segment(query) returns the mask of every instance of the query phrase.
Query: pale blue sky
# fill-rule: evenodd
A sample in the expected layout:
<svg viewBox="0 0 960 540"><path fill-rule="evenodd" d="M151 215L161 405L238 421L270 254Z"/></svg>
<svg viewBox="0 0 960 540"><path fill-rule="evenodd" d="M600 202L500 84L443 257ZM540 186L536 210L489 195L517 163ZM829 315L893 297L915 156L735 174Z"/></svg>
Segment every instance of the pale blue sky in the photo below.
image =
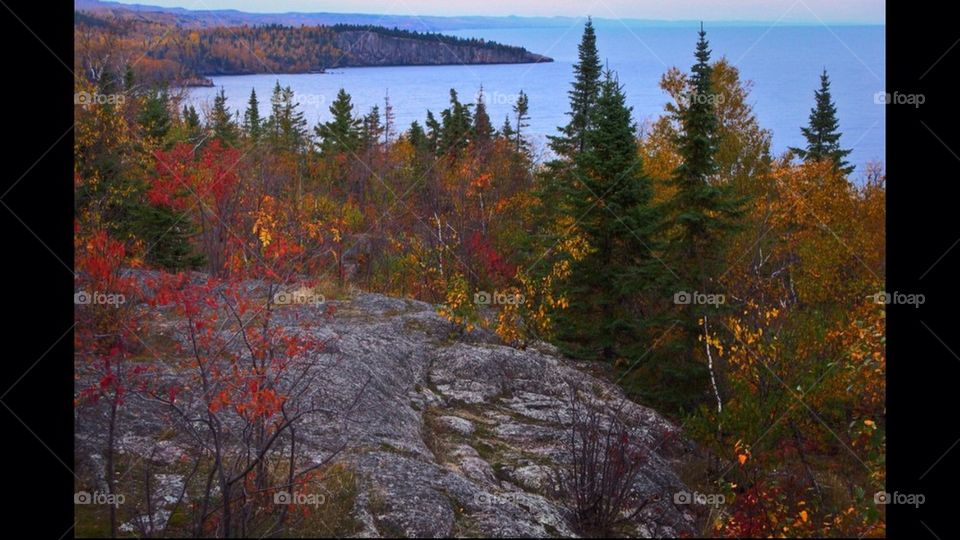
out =
<svg viewBox="0 0 960 540"><path fill-rule="evenodd" d="M885 0L602 0L491 0L469 1L447 0L138 0L119 0L125 3L135 3L194 9L237 9L243 11L269 13L293 11L391 14L444 15L592 16L604 18L631 18L664 20L749 21L823 23L855 23L882 24L884 20Z"/></svg>

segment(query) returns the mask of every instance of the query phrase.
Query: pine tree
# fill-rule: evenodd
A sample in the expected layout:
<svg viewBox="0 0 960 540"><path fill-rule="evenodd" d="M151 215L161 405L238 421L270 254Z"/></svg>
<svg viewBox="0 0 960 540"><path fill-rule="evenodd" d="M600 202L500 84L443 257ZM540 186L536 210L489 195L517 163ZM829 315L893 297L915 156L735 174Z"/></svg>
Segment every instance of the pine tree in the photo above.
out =
<svg viewBox="0 0 960 540"><path fill-rule="evenodd" d="M417 121L413 121L409 129L407 137L410 143L418 153L425 153L434 151L430 147L430 142L426 134L423 129Z"/></svg>
<svg viewBox="0 0 960 540"><path fill-rule="evenodd" d="M599 96L585 132L585 150L575 156L573 173L578 181L564 185L564 196L569 202L569 217L579 220L577 232L590 245L584 258L572 261L571 274L565 285L569 307L557 314L558 337L565 352L577 357L613 361L638 359L649 344L644 331L649 323L643 308L643 298L662 281L663 267L656 257L658 246L656 235L661 226L660 210L652 205L652 181L644 174L637 148L636 131L622 89L612 73L608 71L601 82Z"/></svg>
<svg viewBox="0 0 960 540"><path fill-rule="evenodd" d="M193 105L185 105L182 112L181 119L181 126L183 139L193 144L198 144L204 136L201 129L199 115Z"/></svg>
<svg viewBox="0 0 960 540"><path fill-rule="evenodd" d="M716 281L723 272L725 240L737 227L744 212L745 201L734 193L731 184L718 178L717 152L719 123L715 109L716 99L711 79L710 48L701 24L695 55L697 61L692 68L686 107L679 112L680 132L676 146L682 160L672 179L676 192L670 204L676 233L671 239L669 263L674 272L676 298L683 299L688 295L719 294ZM689 302L677 304L678 316L675 322L681 338L672 343L674 352L651 356L661 364L652 367L659 373L649 381L657 380L653 388L647 387L648 396L666 406L687 410L697 405L706 394L707 372L701 354L701 321L706 314L716 314L717 306Z"/></svg>
<svg viewBox="0 0 960 540"><path fill-rule="evenodd" d="M499 132L499 136L508 142L512 142L514 139L514 131L510 123L509 115L506 115L502 126Z"/></svg>
<svg viewBox="0 0 960 540"><path fill-rule="evenodd" d="M243 128L252 141L258 141L262 127L262 121L259 112L259 102L256 95L255 89L252 88L247 108L244 114Z"/></svg>
<svg viewBox="0 0 960 540"><path fill-rule="evenodd" d="M238 139L237 128L227 104L227 99L225 95L225 91L222 87L220 92L216 95L208 123L208 127L212 132L214 138L219 139L225 146L235 146Z"/></svg>
<svg viewBox="0 0 960 540"><path fill-rule="evenodd" d="M315 127L315 131L318 138L321 151L324 155L334 155L342 153L350 154L356 152L361 142L362 134L362 120L354 117L351 97L345 90L341 88L329 109L332 116L331 120Z"/></svg>
<svg viewBox="0 0 960 540"><path fill-rule="evenodd" d="M529 126L529 103L528 96L521 90L519 93L517 100L513 107L513 111L516 122L516 128L514 134L514 141L515 151L519 153L529 153L529 146L527 142L523 137L523 130Z"/></svg>
<svg viewBox="0 0 960 540"><path fill-rule="evenodd" d="M851 153L851 149L842 149L839 140L842 134L839 130L839 122L837 118L837 111L830 92L830 81L825 68L821 75L821 85L819 90L815 91L815 105L811 110L808 126L800 129L807 142L805 149L791 147L790 149L805 161L816 161L831 160L838 171L845 175L849 175L855 169L844 158Z"/></svg>
<svg viewBox="0 0 960 540"><path fill-rule="evenodd" d="M306 146L307 123L302 113L299 109L299 103L295 101L294 93L290 87L280 88L278 84L271 99L271 106L272 112L271 117L267 119L268 129L273 139L273 143L277 148L296 153Z"/></svg>
<svg viewBox="0 0 960 540"><path fill-rule="evenodd" d="M143 106L138 116L138 123L143 130L146 136L156 141L162 141L170 131L172 123L169 106L169 96L165 89L151 91L145 96Z"/></svg>
<svg viewBox="0 0 960 540"><path fill-rule="evenodd" d="M389 144L394 136L395 122L395 114L389 95L389 91L386 92L384 100L384 144Z"/></svg>
<svg viewBox="0 0 960 540"><path fill-rule="evenodd" d="M457 152L466 147L471 141L473 137L473 116L471 110L472 104L460 103L456 89L450 89L450 107L441 112L441 125L439 143L439 150L441 154Z"/></svg>
<svg viewBox="0 0 960 540"><path fill-rule="evenodd" d="M425 124L427 130L426 133L428 144L433 153L439 154L440 148L441 125L432 112L428 110L427 112Z"/></svg>
<svg viewBox="0 0 960 540"><path fill-rule="evenodd" d="M204 256L196 252L190 243L190 238L197 233L190 220L166 207L145 203L135 205L131 212L130 221L131 232L148 246L145 257L146 262L153 266L157 266L170 271L195 270L204 266Z"/></svg>
<svg viewBox="0 0 960 540"><path fill-rule="evenodd" d="M601 65L596 43L596 36L592 21L588 18L578 49L578 61L574 66L574 82L568 93L570 101L570 109L567 114L571 118L565 127L558 128L560 136L550 136L550 147L558 156L569 158L585 150L586 136L594 105L598 99L601 76Z"/></svg>
<svg viewBox="0 0 960 540"><path fill-rule="evenodd" d="M487 112L483 88L481 85L477 98L474 111L474 118L473 131L477 142L483 144L489 142L492 138L494 130L489 116Z"/></svg>
<svg viewBox="0 0 960 540"><path fill-rule="evenodd" d="M372 148L379 145L381 135L383 134L384 130L381 120L380 110L378 105L374 105L368 114L363 117L362 122L362 145L366 148Z"/></svg>

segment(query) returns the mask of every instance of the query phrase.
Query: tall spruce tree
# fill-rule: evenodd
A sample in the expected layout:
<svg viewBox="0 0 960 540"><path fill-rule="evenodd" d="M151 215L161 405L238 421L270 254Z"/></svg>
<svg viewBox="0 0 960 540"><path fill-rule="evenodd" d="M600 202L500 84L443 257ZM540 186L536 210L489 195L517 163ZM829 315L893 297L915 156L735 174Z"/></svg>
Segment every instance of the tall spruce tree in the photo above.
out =
<svg viewBox="0 0 960 540"><path fill-rule="evenodd" d="M250 96L248 100L248 106L244 114L243 128L252 141L257 141L261 133L262 126L262 122L259 111L259 102L254 88L252 88Z"/></svg>
<svg viewBox="0 0 960 540"><path fill-rule="evenodd" d="M439 143L440 154L455 153L465 148L473 138L473 115L471 109L473 105L460 102L455 89L450 89L450 107L441 112L441 125Z"/></svg>
<svg viewBox="0 0 960 540"><path fill-rule="evenodd" d="M588 17L578 49L578 60L574 67L574 81L569 91L570 109L566 114L571 118L566 126L558 128L560 135L549 137L551 149L560 157L572 158L576 153L584 151L586 144L586 135L592 115L592 110L598 98L602 68L596 42L596 36L592 21Z"/></svg>
<svg viewBox="0 0 960 540"><path fill-rule="evenodd" d="M493 135L493 127L488 113L486 107L485 96L482 84L477 96L474 112L474 120L473 131L475 136L475 140L480 144L485 144L491 140Z"/></svg>
<svg viewBox="0 0 960 540"><path fill-rule="evenodd" d="M513 111L516 122L516 127L514 133L514 147L516 152L521 153L529 153L529 145L523 135L523 130L529 126L529 100L527 95L521 90L519 93L517 100L513 107Z"/></svg>
<svg viewBox="0 0 960 540"><path fill-rule="evenodd" d="M587 149L586 134L590 126L593 108L598 98L601 79L601 67L599 55L596 45L596 37L592 21L588 18L578 49L578 60L574 66L574 80L568 94L570 103L567 115L569 119L567 125L558 127L559 134L548 136L549 145L555 156L538 176L538 185L536 195L540 202L536 211L538 215L537 219L549 229L551 223L556 223L559 216L570 213L562 196L565 186L577 181L572 175L573 162L577 154ZM544 245L530 248L537 250L547 249L560 239L555 237L564 233L560 231L552 231L556 234L546 234L543 239ZM521 128L517 126L510 132L514 137Z"/></svg>
<svg viewBox="0 0 960 540"><path fill-rule="evenodd" d="M215 97L208 124L208 128L212 131L213 137L220 140L224 145L231 146L235 146L238 138L237 127L229 108L227 104L227 99L225 95L225 91L222 87L220 91Z"/></svg>
<svg viewBox="0 0 960 540"><path fill-rule="evenodd" d="M613 361L638 359L648 345L645 331L649 322L643 305L651 291L661 283L664 268L657 258L657 234L662 222L659 209L652 205L652 181L643 173L643 165L638 153L635 127L621 87L609 70L599 85L600 92L584 133L584 150L575 155L573 173L578 181L563 185L564 193L572 217L579 218L577 232L590 245L586 257L572 261L570 277L564 285L569 307L557 315L558 336L564 351L576 357Z"/></svg>
<svg viewBox="0 0 960 540"><path fill-rule="evenodd" d="M837 118L837 110L830 92L830 81L825 68L820 76L821 84L819 90L815 91L815 105L811 110L808 126L800 129L807 142L806 148L789 148L805 161L818 161L831 160L838 171L845 175L849 175L855 169L844 159L852 150L841 148L839 140L842 134L839 130L839 122Z"/></svg>
<svg viewBox="0 0 960 540"><path fill-rule="evenodd" d="M157 89L149 92L145 95L143 106L138 116L138 123L146 136L157 142L161 142L168 134L172 126L172 122L169 105L169 96L166 89Z"/></svg>
<svg viewBox="0 0 960 540"><path fill-rule="evenodd" d="M329 108L332 119L315 127L315 131L318 138L321 151L324 155L335 155L341 153L352 153L357 151L362 139L362 119L354 117L353 106L350 95L341 87L336 98Z"/></svg>
<svg viewBox="0 0 960 540"><path fill-rule="evenodd" d="M679 113L680 130L677 146L681 161L672 178L676 191L670 203L675 234L671 238L669 263L676 279L674 291L677 314L676 323L680 338L673 341L668 354L653 354L651 358L657 375L646 378L652 383L643 391L663 406L690 411L706 397L708 375L699 340L702 334L701 323L705 315L716 315L718 304L699 303L692 298L703 298L708 294L722 294L716 281L724 271L725 241L738 226L745 209L745 200L735 194L730 183L718 177L717 155L719 122L715 111L716 95L712 86L709 44L701 24L685 107Z"/></svg>

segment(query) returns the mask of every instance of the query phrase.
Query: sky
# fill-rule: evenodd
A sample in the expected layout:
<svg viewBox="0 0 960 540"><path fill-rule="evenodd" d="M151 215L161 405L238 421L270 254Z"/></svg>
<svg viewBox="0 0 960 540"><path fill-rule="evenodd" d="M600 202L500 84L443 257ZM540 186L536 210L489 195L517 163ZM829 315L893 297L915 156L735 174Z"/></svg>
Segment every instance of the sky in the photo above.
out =
<svg viewBox="0 0 960 540"><path fill-rule="evenodd" d="M506 16L592 16L602 18L626 18L668 20L753 21L792 23L847 23L884 24L885 0L588 0L484 0L480 1L444 0L120 0L121 2L193 9L235 9L249 12L272 13L293 11L298 12L325 12L452 16L471 15Z"/></svg>

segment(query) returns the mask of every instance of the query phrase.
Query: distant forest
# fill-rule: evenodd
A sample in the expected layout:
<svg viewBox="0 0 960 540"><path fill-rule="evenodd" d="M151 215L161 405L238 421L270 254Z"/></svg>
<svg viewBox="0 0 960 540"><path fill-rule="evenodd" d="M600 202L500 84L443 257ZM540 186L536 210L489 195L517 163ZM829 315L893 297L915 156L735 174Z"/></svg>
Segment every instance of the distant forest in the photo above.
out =
<svg viewBox="0 0 960 540"><path fill-rule="evenodd" d="M523 48L483 40L366 25L301 26L293 27L274 24L258 26L230 26L201 29L185 29L161 22L143 18L103 16L77 11L75 15L76 37L75 50L88 77L96 78L105 71L117 72L121 66L133 65L138 81L147 83L173 80L189 84L202 84L206 82L204 76L261 73L304 73L351 65L365 65L367 60L344 43L353 43L365 34L437 44L444 50L455 48L479 49L492 52L511 61L524 61L532 56ZM102 65L104 58L111 65Z"/></svg>

